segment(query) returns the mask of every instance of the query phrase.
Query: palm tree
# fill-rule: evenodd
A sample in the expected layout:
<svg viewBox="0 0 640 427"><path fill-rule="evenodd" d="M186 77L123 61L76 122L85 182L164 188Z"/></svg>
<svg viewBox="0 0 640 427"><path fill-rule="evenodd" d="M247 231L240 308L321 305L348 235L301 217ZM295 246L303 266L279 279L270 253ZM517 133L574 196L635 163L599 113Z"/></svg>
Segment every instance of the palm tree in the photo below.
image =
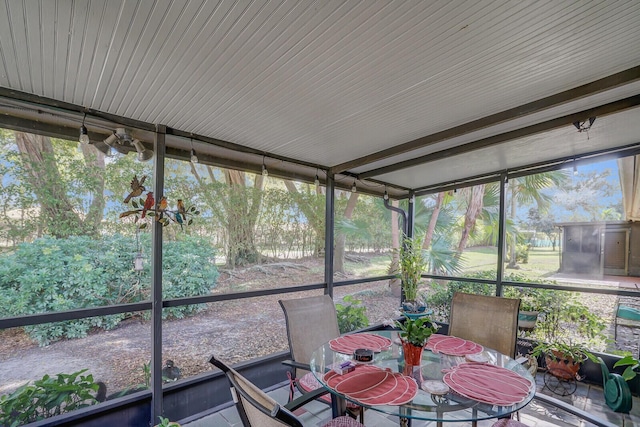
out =
<svg viewBox="0 0 640 427"><path fill-rule="evenodd" d="M508 183L508 194L510 197L510 209L508 217L514 224L518 205L526 205L536 203L538 210L542 213L546 212L550 206L552 199L549 195L544 193L545 189L555 186L560 186L567 179L567 175L565 171L560 170L535 174L517 178L510 179ZM509 262L506 268L516 268L517 264L516 256L517 232L510 234L507 239L509 246Z"/></svg>

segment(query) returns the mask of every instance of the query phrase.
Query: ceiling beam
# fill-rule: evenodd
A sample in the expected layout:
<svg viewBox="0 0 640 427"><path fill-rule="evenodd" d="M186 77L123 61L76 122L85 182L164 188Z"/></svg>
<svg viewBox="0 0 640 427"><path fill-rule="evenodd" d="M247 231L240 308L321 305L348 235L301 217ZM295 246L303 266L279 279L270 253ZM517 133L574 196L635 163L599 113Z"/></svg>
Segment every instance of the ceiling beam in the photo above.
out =
<svg viewBox="0 0 640 427"><path fill-rule="evenodd" d="M386 166L359 173L357 178L364 179L439 160L452 156L466 153L509 141L569 125L573 126L573 122L582 121L591 117L601 117L635 107L640 105L640 95L636 95L589 109L518 129L439 151Z"/></svg>
<svg viewBox="0 0 640 427"><path fill-rule="evenodd" d="M394 156L431 145L441 141L453 138L544 110L601 92L640 80L640 65L578 87L513 108L429 135L365 156L333 166L329 169L330 173L339 173Z"/></svg>

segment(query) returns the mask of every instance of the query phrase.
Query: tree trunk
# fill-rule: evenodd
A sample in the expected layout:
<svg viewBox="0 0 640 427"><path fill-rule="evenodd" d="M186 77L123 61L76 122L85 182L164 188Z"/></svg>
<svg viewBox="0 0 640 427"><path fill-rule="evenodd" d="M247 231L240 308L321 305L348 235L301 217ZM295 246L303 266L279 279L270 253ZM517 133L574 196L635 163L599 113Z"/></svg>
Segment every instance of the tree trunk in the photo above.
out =
<svg viewBox="0 0 640 427"><path fill-rule="evenodd" d="M27 133L15 132L17 146L23 158L23 166L26 174L25 179L36 196L41 209L41 219L42 225L49 235L61 238L73 235L96 235L102 218L104 203L103 193L104 187L104 179L101 173L95 172L98 178L95 187L86 190L92 193L93 197L92 203L84 221L74 208L68 197L62 178L58 170L50 137ZM87 166L96 166L88 168L92 173L100 168L104 169L104 158L94 147L83 147L84 158L90 160Z"/></svg>
<svg viewBox="0 0 640 427"><path fill-rule="evenodd" d="M445 193L440 191L437 195L436 204L432 213L431 218L429 222L422 246L423 249L427 249L430 247L438 217L441 210L444 199Z"/></svg>
<svg viewBox="0 0 640 427"><path fill-rule="evenodd" d="M255 246L254 231L261 204L264 179L262 175L255 175L254 186L250 188L245 185L246 173L239 171L226 169L225 174L226 181L229 187L229 197L224 201L227 220L228 245L227 262L232 268L258 262L260 258L259 252Z"/></svg>
<svg viewBox="0 0 640 427"><path fill-rule="evenodd" d="M345 273L344 266L344 261L346 238L343 233L339 233L336 237L335 243L334 260L334 273ZM355 192L351 192L343 216L346 219L351 219L354 210L360 193Z"/></svg>
<svg viewBox="0 0 640 427"><path fill-rule="evenodd" d="M485 186L484 184L472 187L467 210L465 216L465 222L460 241L456 253L461 254L466 246L469 238L483 207L483 201Z"/></svg>
<svg viewBox="0 0 640 427"><path fill-rule="evenodd" d="M318 256L324 248L324 216L324 203L321 210L316 204L310 203L306 203L302 198L300 193L294 183L289 180L285 180L284 183L289 192L295 195L298 202L298 205L307 219L309 225L313 230L315 234L314 251L314 256ZM318 195L322 194L322 190L320 187L315 191Z"/></svg>
<svg viewBox="0 0 640 427"><path fill-rule="evenodd" d="M510 241L510 258L507 268L517 268L516 251L517 236L514 229ZM516 211L516 183L514 182L510 184L511 192L511 205L510 216L513 222L515 221Z"/></svg>

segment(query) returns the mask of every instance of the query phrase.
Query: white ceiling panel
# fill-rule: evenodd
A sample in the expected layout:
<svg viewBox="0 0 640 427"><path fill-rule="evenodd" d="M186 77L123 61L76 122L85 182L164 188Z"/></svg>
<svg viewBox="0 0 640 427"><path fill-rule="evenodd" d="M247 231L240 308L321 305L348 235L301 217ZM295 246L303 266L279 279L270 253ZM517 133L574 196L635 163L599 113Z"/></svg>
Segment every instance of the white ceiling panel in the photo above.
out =
<svg viewBox="0 0 640 427"><path fill-rule="evenodd" d="M589 131L580 133L575 127L567 127L515 140L508 144L490 147L413 167L374 177L383 181L393 182L408 188L420 188L427 183L450 182L497 171L503 171L550 160L570 157L585 153L640 143L640 107L622 113L597 119Z"/></svg>
<svg viewBox="0 0 640 427"><path fill-rule="evenodd" d="M232 142L257 151L327 167L350 162L408 142L504 111L640 66L640 4L637 0L595 1L552 0L548 1L495 0L468 1L326 0L155 0L60 0L54 1L6 0L0 3L0 87L38 96L210 138ZM445 147L450 147L607 101L640 94L638 84L628 84L614 92L543 111L409 153L353 168L352 173L365 171ZM386 174L385 178L426 185L441 177L412 171L413 178L400 180L401 173ZM507 156L507 163L527 163L514 152ZM510 143L488 149L508 152Z"/></svg>

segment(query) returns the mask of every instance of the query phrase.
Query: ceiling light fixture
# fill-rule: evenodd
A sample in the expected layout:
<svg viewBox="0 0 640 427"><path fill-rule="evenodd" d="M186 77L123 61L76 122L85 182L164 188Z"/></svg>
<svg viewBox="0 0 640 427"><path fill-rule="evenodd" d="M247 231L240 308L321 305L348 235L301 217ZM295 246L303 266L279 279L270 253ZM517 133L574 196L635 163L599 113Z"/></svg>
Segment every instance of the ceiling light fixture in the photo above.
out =
<svg viewBox="0 0 640 427"><path fill-rule="evenodd" d="M110 135L104 140L104 143L119 153L124 154L128 154L129 150L125 150L124 148L119 141L119 139L115 132Z"/></svg>
<svg viewBox="0 0 640 427"><path fill-rule="evenodd" d="M265 158L263 157L262 171L262 175L265 177L269 176L268 175L268 171L267 168L265 164Z"/></svg>
<svg viewBox="0 0 640 427"><path fill-rule="evenodd" d="M586 120L582 122L578 121L572 123L577 128L578 132L582 132L589 131L596 119L596 117L590 117L588 120L588 125Z"/></svg>
<svg viewBox="0 0 640 427"><path fill-rule="evenodd" d="M356 183L354 180L353 186L351 188L351 192L354 193L357 191Z"/></svg>
<svg viewBox="0 0 640 427"><path fill-rule="evenodd" d="M84 114L82 124L80 128L79 142L85 144L89 144L90 142L87 129L84 123L85 123L86 113Z"/></svg>
<svg viewBox="0 0 640 427"><path fill-rule="evenodd" d="M137 139L132 140L132 144L135 148L137 152L137 159L142 162L150 160L153 157L154 153L152 150L146 149L142 143Z"/></svg>

